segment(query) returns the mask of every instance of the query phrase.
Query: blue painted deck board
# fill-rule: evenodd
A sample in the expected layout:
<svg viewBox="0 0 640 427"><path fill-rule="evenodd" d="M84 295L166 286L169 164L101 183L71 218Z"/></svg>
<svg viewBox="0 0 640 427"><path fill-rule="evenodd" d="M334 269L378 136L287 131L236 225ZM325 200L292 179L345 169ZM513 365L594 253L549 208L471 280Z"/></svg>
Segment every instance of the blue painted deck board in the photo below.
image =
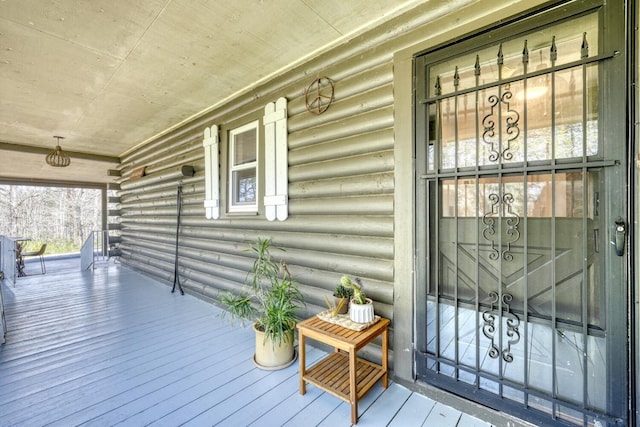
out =
<svg viewBox="0 0 640 427"><path fill-rule="evenodd" d="M350 425L350 406L345 402L341 401L340 405L318 424L318 426L328 427L345 426ZM358 403L358 414L360 418L358 425L362 420L367 409L380 395L384 390L378 382Z"/></svg>
<svg viewBox="0 0 640 427"><path fill-rule="evenodd" d="M319 408L314 411L309 407L321 396L327 396L316 387L308 387L304 396L299 394L298 382L295 388L292 388L291 393L284 399L271 407L259 417L248 423L248 425L258 427L276 423L279 425L294 425L293 419L300 413L308 425L315 425L313 422L309 423L310 419L322 412ZM333 403L337 406L340 402L334 398ZM305 425L303 422L298 425Z"/></svg>
<svg viewBox="0 0 640 427"><path fill-rule="evenodd" d="M231 426L349 426L350 410L346 403L308 384L306 395L299 395L298 363L279 371L262 371L252 364L254 336L251 328L232 325L221 317L219 308L189 295L171 294L168 287L125 267L109 263L92 271L80 272L79 259L47 263L48 274L20 277L15 287L2 285L8 329L6 344L0 346L0 426L69 426L82 425ZM430 424L429 415L440 425L472 426L488 424L443 405L435 415L436 403L397 384L391 383L386 391L378 384L359 402L360 426ZM308 366L325 355L324 351L307 347Z"/></svg>
<svg viewBox="0 0 640 427"><path fill-rule="evenodd" d="M284 371L284 375L277 381L273 380L274 376L269 377L271 381L260 384L262 380L254 384L249 390L245 390L233 398L225 400L224 404L215 406L192 420L194 425L210 425L220 423L226 425L243 425L250 424L270 411L273 407L295 395L299 395L299 379L297 365L293 365ZM325 353L318 350L311 350L306 353L307 363L311 364L320 359ZM291 416L289 415L277 420L273 412L268 422L282 424Z"/></svg>
<svg viewBox="0 0 640 427"><path fill-rule="evenodd" d="M162 358L163 364L152 363L145 366L145 371L134 376L130 376L127 369L107 380L95 383L85 390L90 394L102 395L104 399L65 417L60 420L60 425L76 425L109 415L107 419L112 418L116 413L120 414L121 407L159 389L165 389L185 377L184 366L191 366L194 372L189 375L191 383L197 382L198 378L193 376L197 374L203 375L203 366L214 371L217 367L207 363L207 356L214 356L209 352L201 351L188 354L180 354L179 357ZM215 348L215 341L202 343ZM112 385L113 379L117 382L117 386ZM94 399L91 398L86 404L90 404ZM237 349L233 348L234 354Z"/></svg>
<svg viewBox="0 0 640 427"><path fill-rule="evenodd" d="M428 416L423 425L433 427L456 427L459 421L462 414L454 409L450 407L437 402L432 409Z"/></svg>
<svg viewBox="0 0 640 427"><path fill-rule="evenodd" d="M301 397L311 396L311 399L308 405L298 412L292 413L292 417L282 425L290 427L318 426L328 416L336 410L340 406L346 405L342 401L329 394L325 393L314 387L308 385L306 394ZM349 420L349 414L344 421Z"/></svg>
<svg viewBox="0 0 640 427"><path fill-rule="evenodd" d="M386 426L390 423L397 413L403 406L412 393L408 389L397 384L393 383L389 385L388 389L377 398L374 404L367 409L362 419L358 424L364 427L385 425Z"/></svg>
<svg viewBox="0 0 640 427"><path fill-rule="evenodd" d="M404 403L401 409L396 414L389 424L389 427L418 426L422 426L435 404L437 403L429 398L413 392Z"/></svg>

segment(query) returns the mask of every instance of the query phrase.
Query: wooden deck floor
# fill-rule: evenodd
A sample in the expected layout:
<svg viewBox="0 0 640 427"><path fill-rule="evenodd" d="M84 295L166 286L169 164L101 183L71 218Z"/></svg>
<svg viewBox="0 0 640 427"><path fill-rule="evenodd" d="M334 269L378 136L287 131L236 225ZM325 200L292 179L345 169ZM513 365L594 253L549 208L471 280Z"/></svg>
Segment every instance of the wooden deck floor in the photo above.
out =
<svg viewBox="0 0 640 427"><path fill-rule="evenodd" d="M2 287L8 328L7 343L0 346L0 426L146 425L171 426L185 425L194 426L349 426L349 408L346 403L309 385L305 396L298 394L297 363L281 371L257 370L252 362L254 341L253 330L231 325L221 317L219 308L191 296L172 294L166 286L127 268L111 263L92 271L80 272L79 259L47 261L47 274L21 277L14 287L5 282ZM378 385L359 403L359 426L484 426L488 424L392 382L386 391ZM325 354L319 349L307 349L308 364Z"/></svg>

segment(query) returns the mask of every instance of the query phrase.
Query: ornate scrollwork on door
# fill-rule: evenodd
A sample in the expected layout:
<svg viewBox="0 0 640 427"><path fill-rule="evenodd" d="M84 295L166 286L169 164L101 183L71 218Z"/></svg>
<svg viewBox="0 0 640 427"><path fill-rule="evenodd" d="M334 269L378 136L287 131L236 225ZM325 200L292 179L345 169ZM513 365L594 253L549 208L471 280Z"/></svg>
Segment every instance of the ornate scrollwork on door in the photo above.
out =
<svg viewBox="0 0 640 427"><path fill-rule="evenodd" d="M489 160L493 162L498 162L501 158L504 160L513 160L512 146L512 142L518 138L520 132L519 127L519 122L520 114L515 110L511 109L509 100L514 96L510 90L506 90L501 96L493 95L489 96L488 101L491 108L490 113L485 116L482 121L484 129L482 137L484 143L489 145ZM497 135L497 122L504 120L504 126L506 137L506 142L502 141L502 135Z"/></svg>
<svg viewBox="0 0 640 427"><path fill-rule="evenodd" d="M506 293L502 295L502 305L501 309L498 303L500 299L498 293L494 292L490 292L491 302L491 309L482 312L482 317L484 322L482 330L484 336L491 340L490 346L488 354L492 358L502 357L505 362L509 363L513 362L514 358L511 349L512 345L517 344L520 340L520 335L519 330L520 320L515 314L510 311L510 303L513 299L512 295ZM501 333L503 329L496 326L496 321L501 322L504 317L506 325L506 345L502 349L499 347L500 341L499 336L496 332Z"/></svg>
<svg viewBox="0 0 640 427"><path fill-rule="evenodd" d="M512 261L511 244L517 242L520 237L519 227L520 217L513 209L514 196L510 193L506 193L500 198L499 194L491 193L488 198L491 203L491 208L489 212L484 215L482 220L484 225L482 233L483 237L491 244L491 252L488 259L497 260L501 257L506 261ZM505 230L504 235L501 243L503 248L502 253L499 249L499 242L496 229L496 221L500 216L501 212Z"/></svg>

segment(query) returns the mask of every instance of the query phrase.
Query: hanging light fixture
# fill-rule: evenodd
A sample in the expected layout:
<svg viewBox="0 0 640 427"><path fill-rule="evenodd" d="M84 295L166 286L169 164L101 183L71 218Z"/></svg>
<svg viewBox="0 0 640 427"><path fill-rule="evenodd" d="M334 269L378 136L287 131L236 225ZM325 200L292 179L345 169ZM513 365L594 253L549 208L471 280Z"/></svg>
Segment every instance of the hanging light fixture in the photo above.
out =
<svg viewBox="0 0 640 427"><path fill-rule="evenodd" d="M66 167L70 165L70 159L68 155L63 151L60 145L60 140L65 138L61 136L54 136L57 140L57 145L55 149L50 153L46 157L46 163L51 166L56 167Z"/></svg>

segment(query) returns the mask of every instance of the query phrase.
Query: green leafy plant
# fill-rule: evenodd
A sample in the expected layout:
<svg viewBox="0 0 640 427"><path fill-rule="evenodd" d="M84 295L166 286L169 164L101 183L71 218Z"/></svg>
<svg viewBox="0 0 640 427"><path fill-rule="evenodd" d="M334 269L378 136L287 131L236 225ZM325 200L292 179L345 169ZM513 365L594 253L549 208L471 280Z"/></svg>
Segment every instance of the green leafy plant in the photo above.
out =
<svg viewBox="0 0 640 427"><path fill-rule="evenodd" d="M348 305L348 303L353 296L353 289L345 286L341 283L339 283L334 290L333 294L334 300L333 304L325 295L325 301L329 310L333 316L346 313Z"/></svg>
<svg viewBox="0 0 640 427"><path fill-rule="evenodd" d="M336 286L336 287L334 291L333 296L337 298L344 298L351 299L353 296L353 289L349 287L345 286L341 283Z"/></svg>
<svg viewBox="0 0 640 427"><path fill-rule="evenodd" d="M352 301L357 304L367 304L367 299L366 295L363 290L362 284L360 279L358 278L351 280L351 278L345 275L341 277L341 283L344 287L352 289L353 294Z"/></svg>
<svg viewBox="0 0 640 427"><path fill-rule="evenodd" d="M299 290L298 285L293 279L284 261L275 262L270 253L272 238L263 239L259 238L246 250L253 253L256 258L246 281L248 289L240 294L227 293L221 296L220 301L230 315L232 320L254 321L257 328L265 333L265 340L270 338L276 345L293 339L293 333L297 319L295 313L298 306L304 304L303 297Z"/></svg>

